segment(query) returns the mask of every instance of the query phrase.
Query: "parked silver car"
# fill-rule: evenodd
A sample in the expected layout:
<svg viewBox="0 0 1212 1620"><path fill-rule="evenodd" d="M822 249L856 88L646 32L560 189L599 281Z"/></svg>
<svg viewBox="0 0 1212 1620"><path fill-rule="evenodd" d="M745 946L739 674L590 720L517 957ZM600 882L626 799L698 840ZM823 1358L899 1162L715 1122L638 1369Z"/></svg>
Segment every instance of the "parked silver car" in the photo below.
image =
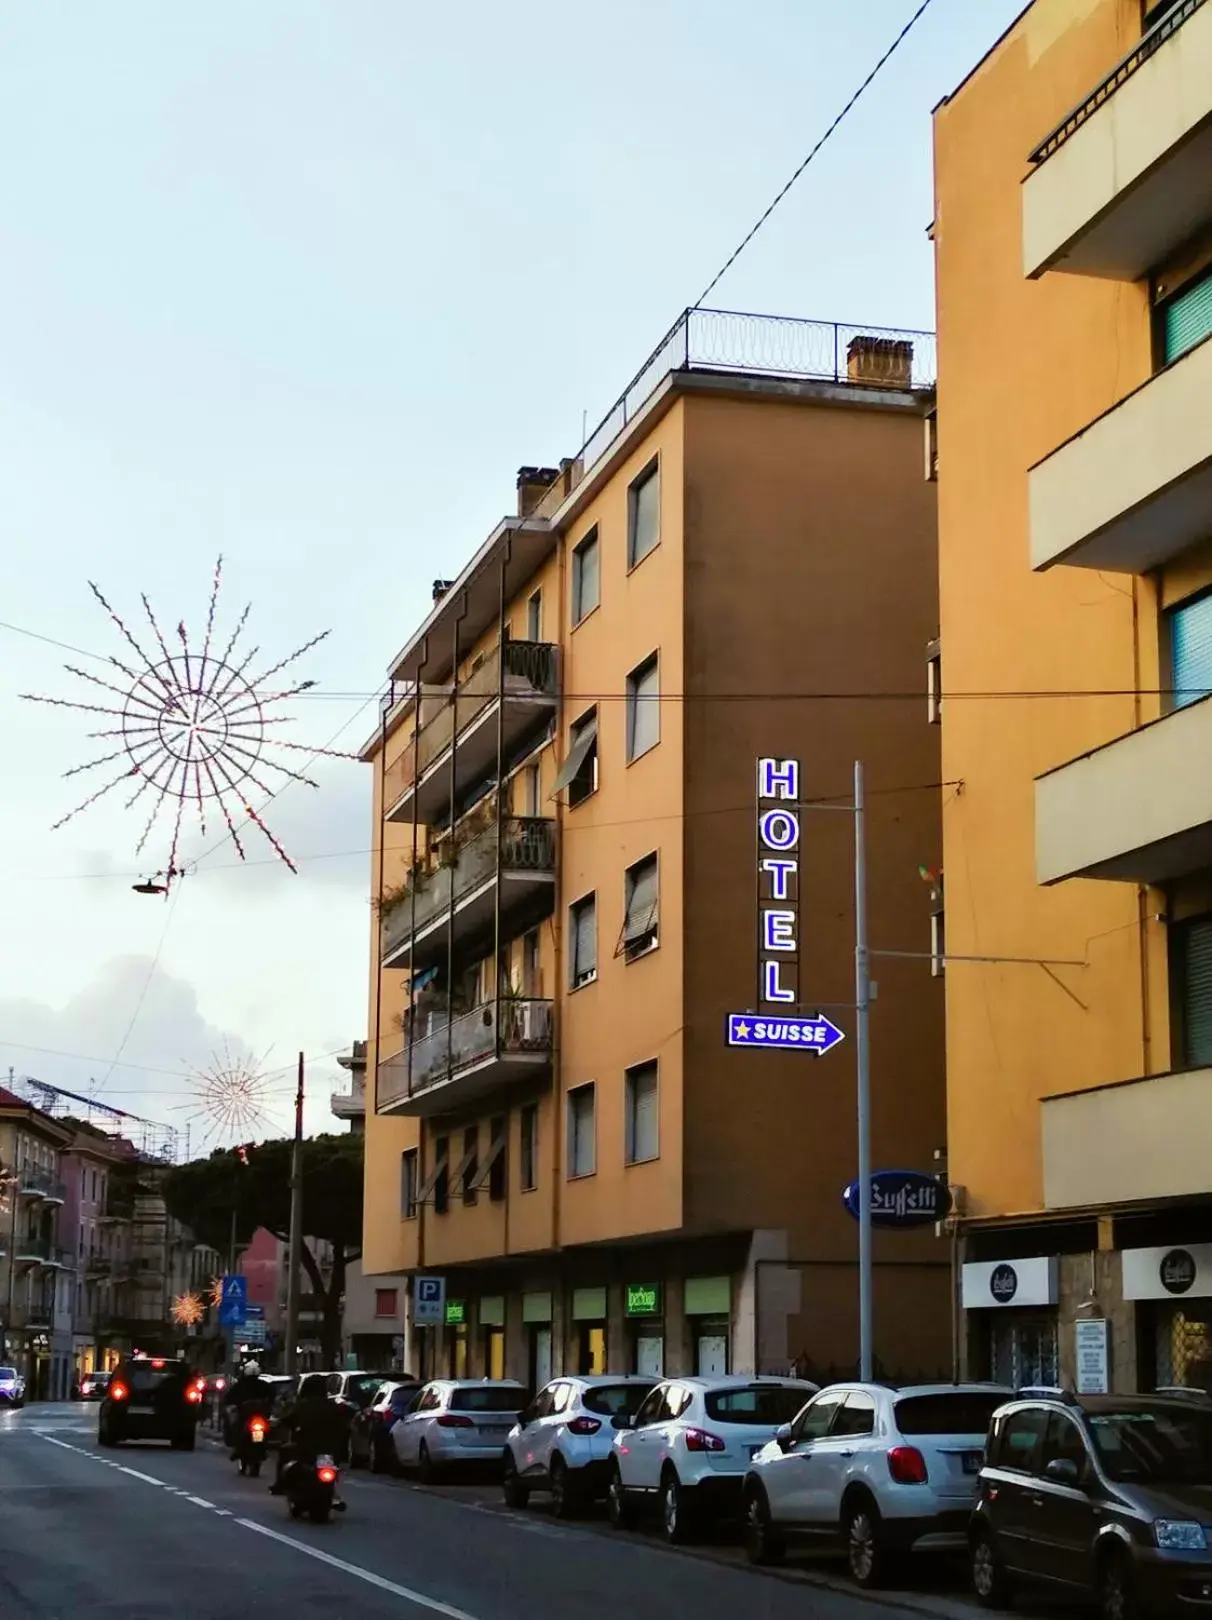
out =
<svg viewBox="0 0 1212 1620"><path fill-rule="evenodd" d="M441 1471L457 1464L500 1463L505 1442L529 1400L525 1387L516 1381L466 1380L441 1379L426 1383L414 1407L393 1425L390 1436L401 1470L415 1470L422 1481L432 1481Z"/></svg>
<svg viewBox="0 0 1212 1620"><path fill-rule="evenodd" d="M509 1434L504 1455L503 1489L507 1506L524 1508L532 1491L550 1491L557 1517L570 1517L589 1501L605 1495L614 1432L612 1419L635 1413L658 1380L640 1375L581 1375L558 1378L543 1388Z"/></svg>

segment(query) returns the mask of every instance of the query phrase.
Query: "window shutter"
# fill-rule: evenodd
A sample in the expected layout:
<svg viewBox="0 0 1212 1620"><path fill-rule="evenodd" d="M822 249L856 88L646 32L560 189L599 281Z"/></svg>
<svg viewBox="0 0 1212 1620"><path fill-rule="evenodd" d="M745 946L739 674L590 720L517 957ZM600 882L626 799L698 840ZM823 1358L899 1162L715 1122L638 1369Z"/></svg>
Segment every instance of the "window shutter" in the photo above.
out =
<svg viewBox="0 0 1212 1620"><path fill-rule="evenodd" d="M558 793L569 787L578 774L596 740L597 734L597 717L594 709L584 724L574 728L571 734L569 751L555 781L550 797L554 798Z"/></svg>
<svg viewBox="0 0 1212 1620"><path fill-rule="evenodd" d="M1186 1061L1190 1067L1212 1066L1212 917L1193 922L1185 931L1185 968L1184 979L1186 1046Z"/></svg>
<svg viewBox="0 0 1212 1620"><path fill-rule="evenodd" d="M659 1137L658 1091L657 1074L655 1066L633 1071L629 1074L630 1105L628 1125L631 1139L627 1145L628 1157L633 1162L643 1162L657 1157Z"/></svg>
<svg viewBox="0 0 1212 1620"><path fill-rule="evenodd" d="M629 757L635 759L656 745L660 738L659 665L654 657L629 679Z"/></svg>
<svg viewBox="0 0 1212 1620"><path fill-rule="evenodd" d="M1164 314L1165 336L1165 358L1167 363L1176 360L1212 333L1212 274L1211 272L1166 304Z"/></svg>
<svg viewBox="0 0 1212 1620"><path fill-rule="evenodd" d="M1175 708L1197 701L1212 692L1212 592L1174 610L1170 616L1170 635Z"/></svg>
<svg viewBox="0 0 1212 1620"><path fill-rule="evenodd" d="M632 868L629 877L624 933L625 942L629 944L643 936L655 928L657 920L658 886L657 860L652 859Z"/></svg>
<svg viewBox="0 0 1212 1620"><path fill-rule="evenodd" d="M579 984L585 978L596 971L596 906L594 900L588 900L577 907L574 913L575 936L573 946L573 964L574 984Z"/></svg>

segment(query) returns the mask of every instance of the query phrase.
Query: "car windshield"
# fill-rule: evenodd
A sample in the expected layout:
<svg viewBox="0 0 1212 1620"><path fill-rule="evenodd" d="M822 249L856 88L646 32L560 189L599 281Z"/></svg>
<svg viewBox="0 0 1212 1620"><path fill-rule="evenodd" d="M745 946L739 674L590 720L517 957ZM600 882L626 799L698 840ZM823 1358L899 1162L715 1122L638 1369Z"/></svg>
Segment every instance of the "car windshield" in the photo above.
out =
<svg viewBox="0 0 1212 1620"><path fill-rule="evenodd" d="M1098 1454L1109 1475L1116 1481L1169 1482L1212 1484L1212 1412L1170 1404L1153 1407L1102 1411L1088 1415L1088 1424Z"/></svg>
<svg viewBox="0 0 1212 1620"><path fill-rule="evenodd" d="M393 1410L404 1410L412 1404L417 1394L417 1386L401 1386L394 1389L389 1396L388 1403Z"/></svg>
<svg viewBox="0 0 1212 1620"><path fill-rule="evenodd" d="M10 1366L0 1366L0 1381L11 1382L16 1381L18 1375L16 1369Z"/></svg>
<svg viewBox="0 0 1212 1620"><path fill-rule="evenodd" d="M1008 1398L1004 1392L981 1393L957 1391L907 1397L895 1403L894 1412L900 1433L907 1437L917 1437L947 1435L983 1435L987 1433L992 1415Z"/></svg>
<svg viewBox="0 0 1212 1620"><path fill-rule="evenodd" d="M809 1397L809 1391L800 1388L754 1385L710 1392L705 1397L706 1414L713 1422L760 1426L778 1427L793 1420Z"/></svg>
<svg viewBox="0 0 1212 1620"><path fill-rule="evenodd" d="M127 1368L126 1381L132 1391L147 1392L157 1389L168 1383L180 1382L186 1375L186 1370L182 1364L166 1362L159 1367L150 1362L135 1362Z"/></svg>
<svg viewBox="0 0 1212 1620"><path fill-rule="evenodd" d="M655 1385L654 1379L651 1383L639 1383L627 1385L598 1386L587 1388L582 1394L582 1403L586 1411L608 1416L634 1413Z"/></svg>
<svg viewBox="0 0 1212 1620"><path fill-rule="evenodd" d="M346 1395L349 1400L363 1407L371 1403L385 1381L383 1375L366 1373L353 1376L347 1381Z"/></svg>
<svg viewBox="0 0 1212 1620"><path fill-rule="evenodd" d="M468 1388L458 1388L452 1392L449 1404L451 1409L456 1411L519 1412L526 1402L523 1390L510 1387L481 1386Z"/></svg>

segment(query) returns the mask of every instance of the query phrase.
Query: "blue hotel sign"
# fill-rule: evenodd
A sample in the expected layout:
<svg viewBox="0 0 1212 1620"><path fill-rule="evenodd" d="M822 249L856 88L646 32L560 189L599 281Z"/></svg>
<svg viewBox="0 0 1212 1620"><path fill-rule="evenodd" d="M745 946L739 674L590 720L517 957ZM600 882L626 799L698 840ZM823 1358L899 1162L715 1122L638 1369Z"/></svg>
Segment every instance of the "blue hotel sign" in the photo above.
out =
<svg viewBox="0 0 1212 1620"><path fill-rule="evenodd" d="M758 963L756 1012L728 1015L727 1043L730 1047L809 1052L822 1056L845 1038L843 1032L827 1018L800 1016L799 952L800 922L801 766L796 759L761 758L757 762L756 815L756 864L758 916Z"/></svg>

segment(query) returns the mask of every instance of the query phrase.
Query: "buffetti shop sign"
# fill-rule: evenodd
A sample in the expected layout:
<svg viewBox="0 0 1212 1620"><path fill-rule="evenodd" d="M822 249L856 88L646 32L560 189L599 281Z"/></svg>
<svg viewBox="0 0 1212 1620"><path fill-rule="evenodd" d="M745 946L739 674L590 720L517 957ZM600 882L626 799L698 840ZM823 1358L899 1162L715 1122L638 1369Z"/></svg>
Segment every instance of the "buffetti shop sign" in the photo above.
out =
<svg viewBox="0 0 1212 1620"><path fill-rule="evenodd" d="M1056 1304L1058 1267L1056 1257L1032 1257L1004 1261L968 1263L962 1269L962 1304L966 1310L1050 1306Z"/></svg>
<svg viewBox="0 0 1212 1620"><path fill-rule="evenodd" d="M1212 1296L1212 1244L1193 1244L1129 1250L1122 1252L1123 1298L1136 1300L1177 1300Z"/></svg>

